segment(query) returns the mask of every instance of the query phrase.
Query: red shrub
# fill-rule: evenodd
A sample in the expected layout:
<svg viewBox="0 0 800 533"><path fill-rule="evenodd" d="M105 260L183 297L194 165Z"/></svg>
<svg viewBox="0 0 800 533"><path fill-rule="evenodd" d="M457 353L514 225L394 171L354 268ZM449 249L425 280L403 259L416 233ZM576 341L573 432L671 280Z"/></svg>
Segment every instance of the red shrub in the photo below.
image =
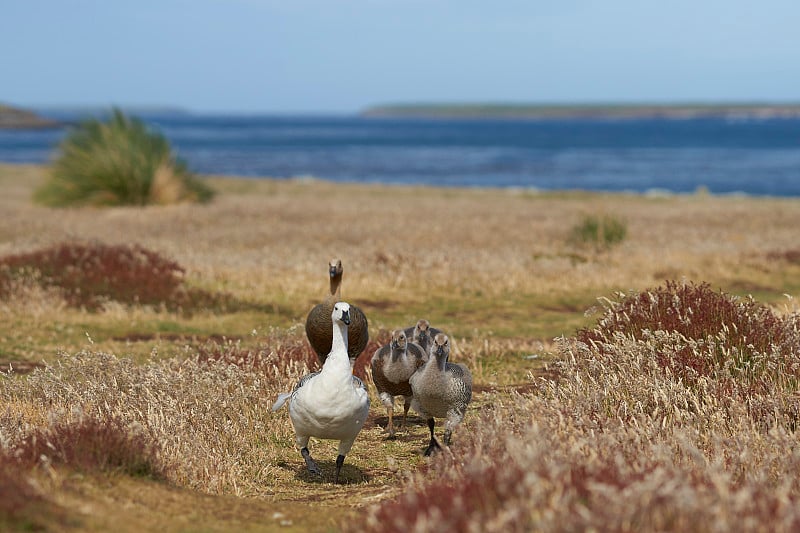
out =
<svg viewBox="0 0 800 533"><path fill-rule="evenodd" d="M101 305L105 298L127 303L156 304L169 301L181 286L184 270L180 265L140 246L90 244L60 244L48 249L0 258L0 267L7 278L33 271L41 274L40 283L46 286L59 288L70 305L95 309Z"/></svg>
<svg viewBox="0 0 800 533"><path fill-rule="evenodd" d="M167 309L187 312L201 308L210 308L226 310L240 308L243 304L224 294L212 294L202 290L185 288L183 284L185 269L177 263L138 245L116 245L69 243L25 254L12 255L0 258L0 296L9 292L13 279L28 279L44 287L58 289L69 305L97 311L107 299L127 304L164 305Z"/></svg>
<svg viewBox="0 0 800 533"><path fill-rule="evenodd" d="M98 470L102 471L117 470L133 475L160 477L164 474L164 468L159 459L159 449L157 443L143 432L132 432L123 420L116 418L103 418L83 417L76 421L58 423L50 427L37 429L18 444L12 452L19 464L31 467L40 463L45 456L51 464L61 464L87 471Z"/></svg>
<svg viewBox="0 0 800 533"><path fill-rule="evenodd" d="M619 333L642 341L645 331L658 331L677 332L686 339L706 343L711 339L725 344L726 353L737 353L739 359L732 362L739 367L747 367L753 354L767 354L776 350L788 357L800 352L800 335L797 317L780 318L765 306L757 303L751 298L740 299L724 293L712 291L708 284L681 283L667 280L666 286L630 295L609 307L593 329L580 329L576 335L577 341L596 346L602 351L604 343L613 343L614 334ZM676 353L659 357L659 363L679 375L685 375L687 368L700 375L709 375L730 362L720 358L708 360L698 357L698 351L687 345L677 349Z"/></svg>

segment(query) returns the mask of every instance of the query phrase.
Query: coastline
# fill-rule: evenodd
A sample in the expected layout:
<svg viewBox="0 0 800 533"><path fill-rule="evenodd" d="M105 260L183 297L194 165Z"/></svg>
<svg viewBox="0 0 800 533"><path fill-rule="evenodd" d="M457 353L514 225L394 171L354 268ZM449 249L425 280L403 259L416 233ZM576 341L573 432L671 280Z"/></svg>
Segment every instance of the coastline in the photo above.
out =
<svg viewBox="0 0 800 533"><path fill-rule="evenodd" d="M361 111L360 116L374 118L509 119L689 119L705 118L750 119L800 118L800 103L771 104L766 103L710 104L514 104L479 104L417 103L419 104L389 104L373 106Z"/></svg>
<svg viewBox="0 0 800 533"><path fill-rule="evenodd" d="M40 129L61 127L63 124L58 121L43 117L31 111L0 104L0 129Z"/></svg>

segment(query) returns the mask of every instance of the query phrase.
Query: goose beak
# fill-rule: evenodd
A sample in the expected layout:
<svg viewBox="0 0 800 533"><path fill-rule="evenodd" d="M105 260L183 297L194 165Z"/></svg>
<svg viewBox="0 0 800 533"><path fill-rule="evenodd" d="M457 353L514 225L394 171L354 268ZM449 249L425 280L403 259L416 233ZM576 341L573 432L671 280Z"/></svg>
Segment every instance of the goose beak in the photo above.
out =
<svg viewBox="0 0 800 533"><path fill-rule="evenodd" d="M351 322L350 317L349 311L343 311L341 320L344 324L349 326Z"/></svg>

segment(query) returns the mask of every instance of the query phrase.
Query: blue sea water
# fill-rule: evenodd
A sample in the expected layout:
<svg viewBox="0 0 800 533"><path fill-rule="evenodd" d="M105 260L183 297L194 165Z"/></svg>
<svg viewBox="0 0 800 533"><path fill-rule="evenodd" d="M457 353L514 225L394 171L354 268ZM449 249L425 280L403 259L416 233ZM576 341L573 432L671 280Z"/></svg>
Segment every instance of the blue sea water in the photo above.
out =
<svg viewBox="0 0 800 533"><path fill-rule="evenodd" d="M704 187L711 192L780 196L800 196L800 118L750 119L550 119L544 120L384 119L349 116L270 116L145 113L137 115L165 135L193 171L204 174L282 177L309 176L336 181L453 186L648 192L655 189L685 194ZM0 161L42 163L51 160L66 128L50 130L0 130ZM70 121L76 116L56 116Z"/></svg>

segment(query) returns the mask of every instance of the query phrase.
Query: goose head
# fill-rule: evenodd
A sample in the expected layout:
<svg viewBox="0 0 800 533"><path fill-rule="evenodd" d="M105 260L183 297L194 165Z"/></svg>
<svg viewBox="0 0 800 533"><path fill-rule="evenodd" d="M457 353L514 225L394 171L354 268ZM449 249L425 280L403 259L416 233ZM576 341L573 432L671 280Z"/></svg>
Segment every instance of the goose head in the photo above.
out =
<svg viewBox="0 0 800 533"><path fill-rule="evenodd" d="M430 324L428 320L424 319L420 319L417 323L415 327L415 333L417 337L424 341L428 337L429 333Z"/></svg>
<svg viewBox="0 0 800 533"><path fill-rule="evenodd" d="M440 364L440 365L448 360L450 351L450 345L449 338L446 334L438 333L433 340L432 353Z"/></svg>
<svg viewBox="0 0 800 533"><path fill-rule="evenodd" d="M328 263L330 284L330 293L332 299L334 297L338 298L338 294L340 283L341 285L343 270L341 259L333 259Z"/></svg>
<svg viewBox="0 0 800 533"><path fill-rule="evenodd" d="M346 325L349 325L351 321L350 318L350 305L345 302L337 302L334 306L331 317L334 322L339 321Z"/></svg>
<svg viewBox="0 0 800 533"><path fill-rule="evenodd" d="M397 329L392 332L391 339L391 346L393 350L398 350L405 351L407 344L407 337L405 333L402 329Z"/></svg>
<svg viewBox="0 0 800 533"><path fill-rule="evenodd" d="M332 259L329 263L329 275L332 279L342 275L343 271L342 263L340 259Z"/></svg>

